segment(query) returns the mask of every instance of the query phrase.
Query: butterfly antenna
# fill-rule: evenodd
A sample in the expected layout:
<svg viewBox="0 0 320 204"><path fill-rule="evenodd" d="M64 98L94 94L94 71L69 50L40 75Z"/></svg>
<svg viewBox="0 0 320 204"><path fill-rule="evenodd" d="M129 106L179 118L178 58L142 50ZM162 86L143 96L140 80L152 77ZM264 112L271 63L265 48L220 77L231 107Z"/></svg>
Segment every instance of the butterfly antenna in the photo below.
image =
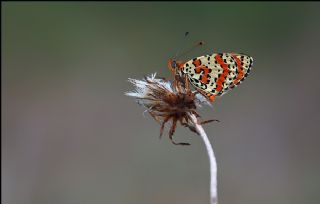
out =
<svg viewBox="0 0 320 204"><path fill-rule="evenodd" d="M177 56L175 57L178 58L187 54L194 50L196 48L205 44L203 43L205 42L201 41L199 42L192 47L188 50L184 52Z"/></svg>
<svg viewBox="0 0 320 204"><path fill-rule="evenodd" d="M182 46L180 46L180 49L177 51L175 56L174 59L177 59L177 57L179 56L179 53L183 49L181 48ZM184 36L186 40L188 35L189 35L189 32L188 31L187 32L186 31ZM186 43L184 42L184 46ZM185 48L183 47L183 48ZM185 41L185 40L184 40Z"/></svg>

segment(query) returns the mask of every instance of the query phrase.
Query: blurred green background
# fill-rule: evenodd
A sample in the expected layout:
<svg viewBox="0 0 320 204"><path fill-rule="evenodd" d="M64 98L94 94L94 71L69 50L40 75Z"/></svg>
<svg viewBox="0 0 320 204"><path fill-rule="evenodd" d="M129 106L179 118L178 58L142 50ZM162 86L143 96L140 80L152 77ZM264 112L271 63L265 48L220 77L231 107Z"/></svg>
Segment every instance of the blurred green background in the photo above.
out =
<svg viewBox="0 0 320 204"><path fill-rule="evenodd" d="M237 52L250 54L255 60L251 74L244 83L215 102L213 108L205 107L199 111L205 119L219 118L220 123L207 124L205 128L214 147L218 163L218 188L220 204L320 204L320 132L320 87L319 82L320 2L294 3L224 2L121 2L2 2L2 134L2 201L6 204L103 204L160 204L165 203L204 204L209 203L209 173L207 156L201 139L189 131L179 127L175 135L176 141L191 142L191 147L173 146L167 137L159 140L159 125L147 115L143 116L144 109L138 106L132 98L124 96L124 92L132 90L133 86L127 82L127 77L138 78L156 72L161 76L171 76L165 64L179 49L186 49L202 39L207 44L184 58L187 59L214 52ZM190 31L190 35L186 40L183 34Z"/></svg>

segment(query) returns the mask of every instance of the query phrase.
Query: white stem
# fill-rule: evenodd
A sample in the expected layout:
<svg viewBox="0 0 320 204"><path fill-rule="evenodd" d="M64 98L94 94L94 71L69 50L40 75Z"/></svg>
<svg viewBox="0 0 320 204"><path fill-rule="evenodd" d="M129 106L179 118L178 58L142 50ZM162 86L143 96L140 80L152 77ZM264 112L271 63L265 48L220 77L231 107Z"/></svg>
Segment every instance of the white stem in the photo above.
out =
<svg viewBox="0 0 320 204"><path fill-rule="evenodd" d="M216 204L218 203L217 192L217 165L215 156L213 150L212 146L202 126L199 124L197 119L195 115L194 114L190 114L190 119L191 117L192 121L194 124L197 131L203 140L204 143L206 147L207 153L209 158L210 168L210 179L211 177L210 186L210 204Z"/></svg>

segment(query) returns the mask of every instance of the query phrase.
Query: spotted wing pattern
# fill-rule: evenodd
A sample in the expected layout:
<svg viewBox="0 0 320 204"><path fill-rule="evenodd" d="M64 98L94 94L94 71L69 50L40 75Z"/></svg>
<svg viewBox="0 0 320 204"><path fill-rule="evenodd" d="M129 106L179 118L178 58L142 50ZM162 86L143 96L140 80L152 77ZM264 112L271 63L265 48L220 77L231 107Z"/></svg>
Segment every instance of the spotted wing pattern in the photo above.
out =
<svg viewBox="0 0 320 204"><path fill-rule="evenodd" d="M182 68L182 72L187 75L191 84L195 86L201 93L205 93L208 97L213 96L219 96L225 94L229 90L235 87L241 83L248 75L250 71L253 64L253 58L249 56L243 54L227 53L214 53L216 54L201 56L188 61L184 64Z"/></svg>

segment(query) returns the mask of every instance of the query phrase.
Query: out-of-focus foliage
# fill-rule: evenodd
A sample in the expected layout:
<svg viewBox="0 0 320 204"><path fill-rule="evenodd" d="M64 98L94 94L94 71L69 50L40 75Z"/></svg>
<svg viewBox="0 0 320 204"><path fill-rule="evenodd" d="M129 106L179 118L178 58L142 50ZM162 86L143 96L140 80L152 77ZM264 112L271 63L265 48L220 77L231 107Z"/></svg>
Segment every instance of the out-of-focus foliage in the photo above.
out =
<svg viewBox="0 0 320 204"><path fill-rule="evenodd" d="M205 128L215 148L218 163L219 203L256 204L315 204L319 203L320 165L319 161L320 147L319 127L320 115L319 55L320 39L320 2L311 3L213 2L121 2L2 2L2 187L2 202L8 204L36 204L51 203L74 204L83 203L98 204L102 203L113 204L208 203L209 185L208 163L204 147L199 137L182 128L178 128L175 135L177 140L190 142L192 146L180 147L172 145L168 139L158 140L159 125L149 118L142 115L143 108L139 107L123 93L132 89L126 78L140 78L155 72L160 76L171 76L165 62L179 50L186 50L201 39L206 42L205 46L183 57L183 60L214 52L240 52L252 55L255 61L250 75L243 84L217 100L211 109L207 107L202 110L202 117L220 119L220 123L208 124ZM190 32L188 39L183 38L186 31Z"/></svg>

